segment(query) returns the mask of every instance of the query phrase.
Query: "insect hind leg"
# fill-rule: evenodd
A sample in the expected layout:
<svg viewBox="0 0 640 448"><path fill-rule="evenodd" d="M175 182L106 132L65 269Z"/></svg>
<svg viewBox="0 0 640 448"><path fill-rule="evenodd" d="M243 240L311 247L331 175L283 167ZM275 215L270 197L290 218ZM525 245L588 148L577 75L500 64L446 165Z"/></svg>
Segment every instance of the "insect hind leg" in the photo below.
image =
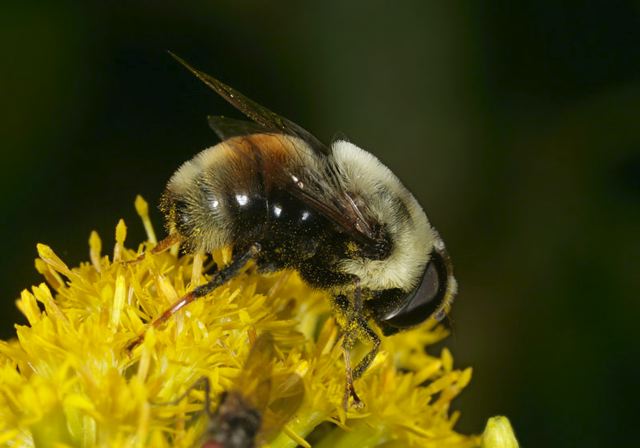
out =
<svg viewBox="0 0 640 448"><path fill-rule="evenodd" d="M256 243L250 246L248 250L236 258L227 266L214 274L214 276L206 283L197 287L182 297L172 305L151 323L152 327L156 328L167 320L182 308L199 298L203 297L232 278L252 259L261 251L260 244ZM126 347L129 352L144 340L145 333L142 333Z"/></svg>

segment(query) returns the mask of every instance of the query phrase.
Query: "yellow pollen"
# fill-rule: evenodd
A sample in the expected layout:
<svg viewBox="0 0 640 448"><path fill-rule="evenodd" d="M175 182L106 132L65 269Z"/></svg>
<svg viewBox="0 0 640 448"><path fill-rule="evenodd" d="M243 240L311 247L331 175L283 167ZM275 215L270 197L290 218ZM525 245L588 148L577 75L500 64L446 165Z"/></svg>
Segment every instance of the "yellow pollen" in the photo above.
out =
<svg viewBox="0 0 640 448"><path fill-rule="evenodd" d="M89 237L88 261L71 268L49 247L39 243L36 268L46 281L22 292L16 304L28 323L16 326L16 338L0 342L0 446L156 447L160 448L201 446L210 417L205 402L216 412L223 392L247 393L248 388L255 391L246 398L273 428L262 428L257 442L275 448L302 446L384 446L440 448L516 448L513 431L500 420L491 421L483 437L461 434L454 429L461 413L451 410L452 402L470 382L472 370L458 368L449 349L437 354L429 347L447 336L446 328L433 321L382 340L379 354L363 377L355 381L355 387L365 407L343 409L346 376L341 342L344 336L333 314L327 292L309 288L294 271L262 275L251 266L203 298L195 301L154 329L149 324L189 290L208 281L215 272L201 255L178 254L177 248L157 254L147 250L157 244L146 201L137 196L135 206L147 233L146 256L137 262L140 246L132 249L125 244L127 228L123 220L117 222L113 253L103 254L103 243L95 231ZM272 337L274 349L262 368L254 369L249 382L240 383L251 349L265 332ZM230 246L210 254L218 268L229 263L232 255ZM369 346L362 344L353 348L353 359L359 359ZM143 332L143 342L131 351L126 348ZM203 378L208 380L211 395L206 398Z"/></svg>

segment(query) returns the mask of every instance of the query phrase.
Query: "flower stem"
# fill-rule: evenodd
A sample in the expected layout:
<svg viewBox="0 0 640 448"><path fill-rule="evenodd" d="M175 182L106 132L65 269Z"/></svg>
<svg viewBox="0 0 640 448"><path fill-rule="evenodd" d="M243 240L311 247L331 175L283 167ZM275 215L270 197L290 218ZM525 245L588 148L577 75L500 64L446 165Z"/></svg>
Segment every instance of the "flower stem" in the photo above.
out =
<svg viewBox="0 0 640 448"><path fill-rule="evenodd" d="M296 434L301 438L305 437L309 434L321 423L327 418L327 413L312 409L301 412L287 424L288 432ZM297 440L293 440L284 430L268 445L272 448L294 448L299 445L304 445Z"/></svg>
<svg viewBox="0 0 640 448"><path fill-rule="evenodd" d="M349 448L353 447L366 448L376 447L387 440L383 426L375 427L363 422L360 422L352 426L350 430L345 430L342 428L336 428L327 436L323 438L321 442L316 445L316 448Z"/></svg>

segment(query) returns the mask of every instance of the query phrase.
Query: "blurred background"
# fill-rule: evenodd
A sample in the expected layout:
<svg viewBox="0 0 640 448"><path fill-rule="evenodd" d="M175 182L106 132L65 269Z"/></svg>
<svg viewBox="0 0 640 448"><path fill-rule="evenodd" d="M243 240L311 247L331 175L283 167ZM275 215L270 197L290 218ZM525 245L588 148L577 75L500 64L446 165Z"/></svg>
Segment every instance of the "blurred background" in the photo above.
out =
<svg viewBox="0 0 640 448"><path fill-rule="evenodd" d="M138 192L155 205L168 178L181 163L217 140L206 124L206 114L238 115L165 53L169 49L265 105L303 125L326 141L341 134L380 157L414 192L445 239L454 260L461 291L452 316L453 334L447 341L459 366L474 366L474 380L455 404L463 412L458 430L479 433L489 415L509 415L523 446L619 446L636 438L640 345L636 331L640 310L640 3L592 1L574 7L550 0L465 2L461 1L330 1L318 2L191 1L175 7L155 2L51 2L37 5L4 3L0 8L0 144L2 171L0 178L2 253L0 259L1 337L14 335L13 322L23 322L13 304L22 289L42 280L33 267L36 242L47 242L70 266L88 258L88 235L94 228L102 235L106 252L113 243L114 226L121 216L129 223L129 243L134 246L145 237L132 203ZM162 216L154 209L158 229Z"/></svg>

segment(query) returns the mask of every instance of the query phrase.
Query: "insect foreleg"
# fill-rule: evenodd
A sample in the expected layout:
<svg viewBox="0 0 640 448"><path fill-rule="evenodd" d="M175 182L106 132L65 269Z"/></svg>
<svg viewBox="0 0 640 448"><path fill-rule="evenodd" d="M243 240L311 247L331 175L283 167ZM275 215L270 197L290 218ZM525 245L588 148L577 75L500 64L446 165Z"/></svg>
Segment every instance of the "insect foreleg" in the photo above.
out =
<svg viewBox="0 0 640 448"><path fill-rule="evenodd" d="M343 345L343 352L345 360L346 378L346 386L343 404L346 410L348 404L349 398L353 398L356 408L363 405L355 390L353 381L361 376L367 369L375 358L379 350L380 342L380 338L369 326L367 320L363 314L362 292L358 282L355 288L352 301L343 295L335 296L334 301L341 311L346 322L343 325L344 334ZM353 370L351 365L351 351L357 340L364 340L372 343L372 347Z"/></svg>
<svg viewBox="0 0 640 448"><path fill-rule="evenodd" d="M372 348L361 360L356 367L353 373L354 378L356 379L360 378L370 365L377 355L381 341L379 336L369 326L366 320L359 314L356 318L356 323L358 330L361 339L366 339L372 343Z"/></svg>

